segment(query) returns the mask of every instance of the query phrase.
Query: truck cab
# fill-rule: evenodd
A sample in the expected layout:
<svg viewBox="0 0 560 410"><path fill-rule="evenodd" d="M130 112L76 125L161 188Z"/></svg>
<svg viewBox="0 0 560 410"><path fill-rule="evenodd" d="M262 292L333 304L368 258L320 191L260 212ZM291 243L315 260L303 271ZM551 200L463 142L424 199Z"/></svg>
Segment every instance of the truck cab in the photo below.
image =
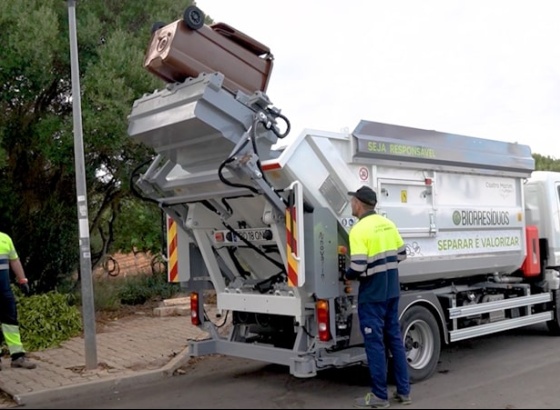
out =
<svg viewBox="0 0 560 410"><path fill-rule="evenodd" d="M546 260L548 267L560 267L560 173L543 171L535 171L527 181L524 186L525 206L525 212L528 225L533 225L537 227L541 239L540 248L544 260Z"/></svg>

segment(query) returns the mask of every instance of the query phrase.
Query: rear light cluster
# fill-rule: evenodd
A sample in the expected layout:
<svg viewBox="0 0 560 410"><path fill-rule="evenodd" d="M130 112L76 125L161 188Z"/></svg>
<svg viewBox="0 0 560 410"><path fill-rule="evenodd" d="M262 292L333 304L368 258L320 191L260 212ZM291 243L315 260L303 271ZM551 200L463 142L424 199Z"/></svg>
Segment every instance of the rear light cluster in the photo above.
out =
<svg viewBox="0 0 560 410"><path fill-rule="evenodd" d="M328 300L320 300L316 302L316 309L318 330L319 340L325 342L331 339L330 325L329 304Z"/></svg>
<svg viewBox="0 0 560 410"><path fill-rule="evenodd" d="M201 322L199 315L199 297L198 293L194 292L192 292L190 296L191 319L191 323L196 326L200 326Z"/></svg>

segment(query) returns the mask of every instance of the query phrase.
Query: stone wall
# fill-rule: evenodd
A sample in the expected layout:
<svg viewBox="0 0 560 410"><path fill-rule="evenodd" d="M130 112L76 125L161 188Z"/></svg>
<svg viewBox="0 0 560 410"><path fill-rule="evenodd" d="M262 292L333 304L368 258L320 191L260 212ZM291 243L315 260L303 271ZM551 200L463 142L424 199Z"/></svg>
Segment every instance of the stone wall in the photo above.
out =
<svg viewBox="0 0 560 410"><path fill-rule="evenodd" d="M151 264L152 255L144 253L131 253L127 254L117 253L112 256L116 262L116 267L110 260L106 265L108 269L107 271L103 266L99 265L93 272L94 277L109 277L113 276L120 277L125 277L129 275L152 273ZM110 275L108 270L112 271Z"/></svg>

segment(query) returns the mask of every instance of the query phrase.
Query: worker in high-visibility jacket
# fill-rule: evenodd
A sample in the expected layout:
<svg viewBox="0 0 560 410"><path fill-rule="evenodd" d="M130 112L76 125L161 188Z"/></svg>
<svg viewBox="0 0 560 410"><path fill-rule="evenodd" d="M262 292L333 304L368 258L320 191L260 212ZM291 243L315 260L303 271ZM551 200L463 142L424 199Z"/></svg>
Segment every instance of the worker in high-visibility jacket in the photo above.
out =
<svg viewBox="0 0 560 410"><path fill-rule="evenodd" d="M365 408L389 408L389 398L387 387L386 346L392 354L395 376L396 390L391 398L403 404L410 404L410 386L406 355L401 333L398 314L400 288L398 263L406 259L406 249L401 235L393 222L375 212L377 201L376 193L370 187L364 186L354 192L347 193L351 196L352 215L360 219L352 228L349 234L350 264L344 275L347 280L357 279L359 283L358 304L358 313L361 330L364 340L371 380L371 390L366 395L355 400L354 406Z"/></svg>
<svg viewBox="0 0 560 410"><path fill-rule="evenodd" d="M11 238L7 234L0 232L0 321L3 336L11 355L11 367L16 368L34 369L36 365L28 360L25 355L25 351L21 341L15 298L10 285L10 269L14 272L19 286L24 294L29 294L29 285L22 265L14 246Z"/></svg>

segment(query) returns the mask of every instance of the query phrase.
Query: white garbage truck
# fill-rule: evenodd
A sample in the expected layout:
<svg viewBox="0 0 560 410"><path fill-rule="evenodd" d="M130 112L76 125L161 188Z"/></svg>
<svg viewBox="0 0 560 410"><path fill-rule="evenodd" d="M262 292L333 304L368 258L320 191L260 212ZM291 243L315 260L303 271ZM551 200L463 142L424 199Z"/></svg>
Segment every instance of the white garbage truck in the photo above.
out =
<svg viewBox="0 0 560 410"><path fill-rule="evenodd" d="M135 185L143 197L157 202L169 218L173 239L170 243L169 270L191 291L191 320L210 334L207 340L190 342L191 355L223 354L284 365L297 377L312 377L321 369L366 363L366 358L357 318L358 283L340 281L340 273L347 265L348 233L354 223L347 192L366 184L378 193L378 211L395 222L407 246L407 260L400 264L401 293L400 318L412 382L429 378L436 369L442 345L538 323L546 323L552 334L559 335L560 197L560 173L534 172L534 161L529 146L362 120L350 134L305 130L296 137L288 137L289 121L263 91L234 90L225 80L228 67L216 67L211 71L174 82L135 101L129 117L129 137L153 148L157 154L147 169L134 178ZM204 289L215 289L218 310L230 313L231 328L224 336L204 310Z"/></svg>

